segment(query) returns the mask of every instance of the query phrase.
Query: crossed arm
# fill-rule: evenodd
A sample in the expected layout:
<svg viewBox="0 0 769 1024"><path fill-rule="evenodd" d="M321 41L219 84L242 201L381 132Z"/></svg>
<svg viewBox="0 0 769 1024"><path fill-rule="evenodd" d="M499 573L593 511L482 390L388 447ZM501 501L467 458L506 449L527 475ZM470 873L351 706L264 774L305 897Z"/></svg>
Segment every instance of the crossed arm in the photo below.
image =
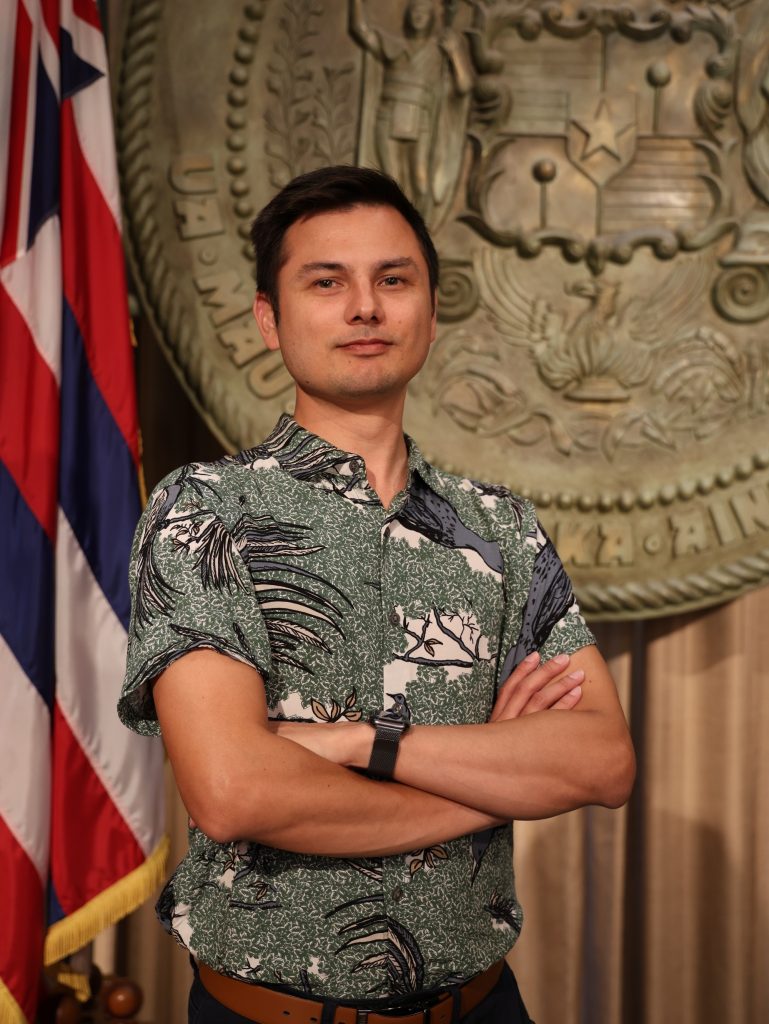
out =
<svg viewBox="0 0 769 1024"><path fill-rule="evenodd" d="M368 724L269 723L263 681L256 670L210 650L193 651L171 665L156 681L154 693L158 715L181 795L190 814L205 833L219 842L245 838L278 848L319 855L348 857L381 856L422 848L516 818L546 817L590 803L618 806L627 799L635 772L632 747L611 676L594 645L542 665L535 659L522 662L501 690L490 722L481 725L415 726L403 737L393 783L375 782L348 769L367 765L374 733Z"/></svg>

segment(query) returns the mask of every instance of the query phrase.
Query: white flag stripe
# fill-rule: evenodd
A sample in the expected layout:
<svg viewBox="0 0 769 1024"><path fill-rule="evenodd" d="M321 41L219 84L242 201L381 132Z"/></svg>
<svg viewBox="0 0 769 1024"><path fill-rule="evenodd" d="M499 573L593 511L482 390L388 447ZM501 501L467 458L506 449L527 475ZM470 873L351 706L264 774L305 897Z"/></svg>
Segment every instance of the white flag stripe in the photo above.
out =
<svg viewBox="0 0 769 1024"><path fill-rule="evenodd" d="M119 230L121 225L120 214L120 201L112 123L109 115L111 102L108 79L104 77L73 97L72 102L79 141L83 155L110 210ZM105 112L101 117L97 112L101 105Z"/></svg>
<svg viewBox="0 0 769 1024"><path fill-rule="evenodd" d="M34 865L44 885L47 878L50 824L50 714L42 698L30 681L5 640L0 634L0 677L3 689L3 713L0 717L0 742L5 768L0 774L0 815Z"/></svg>
<svg viewBox="0 0 769 1024"><path fill-rule="evenodd" d="M56 554L56 655L57 701L61 711L93 767L94 771L128 824L145 854L150 855L163 834L162 804L157 795L146 791L147 779L158 780L162 775L162 744L157 740L141 737L126 729L117 717L116 706L121 687L126 653L126 634L94 577L65 515L59 509ZM82 679L98 681L89 692L89 700L83 700ZM144 771L136 772L136 765L142 765Z"/></svg>
<svg viewBox="0 0 769 1024"><path fill-rule="evenodd" d="M20 212L16 247L17 255L21 255L27 245L29 229L29 216L35 128L35 118L37 94L37 42L38 38L37 23L38 15L32 14L32 59L30 60L23 159L23 170L20 193Z"/></svg>
<svg viewBox="0 0 769 1024"><path fill-rule="evenodd" d="M60 223L58 217L50 217L39 230L32 248L0 271L0 280L28 326L40 355L50 368L56 380L60 380L61 349L60 344L62 307L62 286L60 252Z"/></svg>
<svg viewBox="0 0 769 1024"><path fill-rule="evenodd" d="M12 76L4 73L0 78L0 235L3 227L7 189L8 157L11 108ZM16 5L12 3L0 3L0 69L13 67L16 24Z"/></svg>
<svg viewBox="0 0 769 1024"><path fill-rule="evenodd" d="M57 98L60 97L60 65L59 54L56 42L52 38L42 17L39 22L40 44L40 56L51 85Z"/></svg>
<svg viewBox="0 0 769 1024"><path fill-rule="evenodd" d="M95 67L106 76L108 71L106 52L103 34L87 22L77 17L73 9L72 0L61 0L61 26L72 35L75 49L79 57Z"/></svg>

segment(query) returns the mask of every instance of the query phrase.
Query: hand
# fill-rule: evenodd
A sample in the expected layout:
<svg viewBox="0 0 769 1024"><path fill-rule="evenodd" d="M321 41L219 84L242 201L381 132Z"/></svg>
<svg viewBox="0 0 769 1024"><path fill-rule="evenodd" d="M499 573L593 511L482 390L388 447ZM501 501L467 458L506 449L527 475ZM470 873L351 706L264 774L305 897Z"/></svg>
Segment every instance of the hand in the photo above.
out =
<svg viewBox="0 0 769 1024"><path fill-rule="evenodd" d="M582 697L581 683L584 679L584 671L580 670L564 675L571 658L567 655L559 655L543 664L538 652L533 652L522 661L500 688L491 716L490 721L508 720L546 710L571 710Z"/></svg>
<svg viewBox="0 0 769 1024"><path fill-rule="evenodd" d="M438 42L441 47L445 52L450 53L456 51L460 42L459 37L452 29L446 28L439 37Z"/></svg>

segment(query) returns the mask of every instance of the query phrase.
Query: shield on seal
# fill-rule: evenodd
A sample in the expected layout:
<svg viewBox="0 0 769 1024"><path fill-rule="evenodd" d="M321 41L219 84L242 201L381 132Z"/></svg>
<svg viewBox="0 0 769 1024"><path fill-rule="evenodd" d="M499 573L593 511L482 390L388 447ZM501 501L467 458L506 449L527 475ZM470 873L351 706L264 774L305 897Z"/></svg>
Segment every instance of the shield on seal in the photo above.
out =
<svg viewBox="0 0 769 1024"><path fill-rule="evenodd" d="M601 93L577 98L580 102L574 102L569 123L567 142L567 153L572 163L599 188L621 173L631 163L636 151L637 113L636 96L628 91L623 95L612 95Z"/></svg>

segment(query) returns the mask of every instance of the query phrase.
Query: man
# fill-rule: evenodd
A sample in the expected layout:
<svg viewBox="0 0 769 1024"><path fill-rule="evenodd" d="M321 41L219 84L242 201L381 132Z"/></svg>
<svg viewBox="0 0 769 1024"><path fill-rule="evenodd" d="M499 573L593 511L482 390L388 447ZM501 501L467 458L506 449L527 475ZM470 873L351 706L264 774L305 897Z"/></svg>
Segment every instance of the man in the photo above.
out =
<svg viewBox="0 0 769 1024"><path fill-rule="evenodd" d="M429 466L401 428L406 389L435 339L438 260L422 218L391 179L372 170L337 166L296 178L268 204L254 223L258 291L254 311L267 348L280 350L296 385L296 407L261 445L213 464L193 463L170 475L155 489L136 535L132 562L133 616L121 718L142 733L162 731L183 800L191 815L190 850L159 899L160 919L195 958L189 1021L327 1024L528 1021L514 979L502 960L521 930L512 872L512 819L550 816L588 803L618 806L627 799L634 771L631 744L612 680L574 601L568 579L531 506L505 489L458 478Z"/></svg>

